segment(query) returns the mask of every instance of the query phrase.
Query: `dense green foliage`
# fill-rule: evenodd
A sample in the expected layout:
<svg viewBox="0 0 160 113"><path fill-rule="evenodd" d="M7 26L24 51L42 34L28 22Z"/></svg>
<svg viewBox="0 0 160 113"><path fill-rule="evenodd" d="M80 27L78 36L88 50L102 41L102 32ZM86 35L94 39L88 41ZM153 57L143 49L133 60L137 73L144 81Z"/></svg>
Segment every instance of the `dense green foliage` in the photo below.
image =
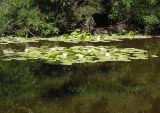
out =
<svg viewBox="0 0 160 113"><path fill-rule="evenodd" d="M29 36L49 36L71 31L78 27L79 28L86 28L85 21L89 18L93 17L96 15L103 15L103 18L99 18L107 23L107 25L113 25L119 23L123 21L127 22L127 26L131 29L136 28L146 29L147 31L159 25L160 21L159 19L160 15L160 9L158 0L138 0L140 1L134 0L93 0L44 0L7 0L0 2L0 35L13 35L24 36L28 37ZM100 20L94 20L97 21L102 21Z"/></svg>
<svg viewBox="0 0 160 113"><path fill-rule="evenodd" d="M131 23L128 24L133 24L137 26L145 28L149 30L149 28L151 28L159 24L160 24L160 19L159 21L160 16L160 12L159 14L160 9L158 0L126 0L114 0L114 2L110 13L109 16L110 21L115 22L119 21L120 22L126 19Z"/></svg>

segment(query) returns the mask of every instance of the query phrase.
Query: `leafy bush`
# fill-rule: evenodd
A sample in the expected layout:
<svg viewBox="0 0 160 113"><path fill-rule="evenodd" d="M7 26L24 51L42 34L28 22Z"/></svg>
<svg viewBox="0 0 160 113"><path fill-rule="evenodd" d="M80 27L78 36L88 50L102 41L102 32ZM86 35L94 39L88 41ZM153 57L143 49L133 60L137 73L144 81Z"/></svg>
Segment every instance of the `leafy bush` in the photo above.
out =
<svg viewBox="0 0 160 113"><path fill-rule="evenodd" d="M82 28L87 27L84 25L84 21L96 14L100 14L104 15L106 23L111 24L115 24L127 19L128 24L133 24L136 26L142 26L142 28L151 27L155 27L153 26L160 24L159 20L160 16L159 11L160 11L159 4L159 0L124 0L92 0L60 0L6 0L1 2L0 3L0 35L15 35L28 37L31 36L40 36L47 37L53 35L58 35L56 34L72 31L78 27L82 27ZM108 4L110 5L105 5ZM80 26L79 25L80 22Z"/></svg>
<svg viewBox="0 0 160 113"><path fill-rule="evenodd" d="M82 0L74 1L76 0L71 1L65 0L46 0L48 1L40 0L24 0L26 1L18 0L6 0L0 4L0 12L2 12L0 16L1 21L0 24L1 25L0 30L0 34L12 34L20 36L32 36L36 35L43 36L50 36L56 34L57 34L61 31L67 31L71 28L71 24L76 21L78 21L83 18L82 17L83 15L87 16L91 16L91 15L99 10L96 9L100 8L99 4L99 0L93 0L85 1L87 0Z"/></svg>
<svg viewBox="0 0 160 113"><path fill-rule="evenodd" d="M160 11L159 7L158 6L158 0L137 0L113 0L112 6L108 15L108 20L109 18L110 23L115 23L120 22L126 19L133 23L135 25L139 26L139 25L144 27L145 28L147 26L153 26L159 24L160 24L159 18L158 13L159 15L158 11Z"/></svg>
<svg viewBox="0 0 160 113"><path fill-rule="evenodd" d="M0 16L0 20L1 18L0 25L3 27L0 27L0 33L12 34L20 36L32 36L37 35L44 36L48 36L56 34L59 32L58 28L53 24L46 21L48 16L42 13L41 13L39 9L35 7L33 7L34 3L32 0L27 0L23 1L19 0L8 0L2 3L1 2L0 11L2 12Z"/></svg>

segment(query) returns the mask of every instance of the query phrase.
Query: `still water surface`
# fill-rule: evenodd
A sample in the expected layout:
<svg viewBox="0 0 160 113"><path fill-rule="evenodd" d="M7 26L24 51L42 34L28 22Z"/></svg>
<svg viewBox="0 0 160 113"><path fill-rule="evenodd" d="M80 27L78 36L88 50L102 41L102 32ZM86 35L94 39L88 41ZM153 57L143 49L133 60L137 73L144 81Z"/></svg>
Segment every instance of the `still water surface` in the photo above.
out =
<svg viewBox="0 0 160 113"><path fill-rule="evenodd" d="M129 62L109 62L93 64L76 64L72 66L60 66L44 64L39 64L34 62L30 63L10 62L7 64L1 63L1 68L0 74L1 78L0 101L0 113L160 113L160 58L151 58L151 57L147 60L136 60ZM153 39L136 40L111 43L110 45L115 45L118 47L132 47L147 50L151 56L152 54L160 56L160 38L151 38ZM6 73L3 67L6 66L6 70L11 72ZM15 67L20 67L22 70L16 70ZM6 74L11 75L6 77ZM18 76L23 75L22 78ZM14 77L12 75L13 73Z"/></svg>

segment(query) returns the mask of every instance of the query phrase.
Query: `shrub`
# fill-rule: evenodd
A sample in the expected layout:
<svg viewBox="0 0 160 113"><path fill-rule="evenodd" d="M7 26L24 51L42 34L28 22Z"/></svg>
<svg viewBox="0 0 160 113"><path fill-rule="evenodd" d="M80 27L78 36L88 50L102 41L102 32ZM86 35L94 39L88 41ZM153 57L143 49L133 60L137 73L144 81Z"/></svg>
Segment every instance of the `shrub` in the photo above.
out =
<svg viewBox="0 0 160 113"><path fill-rule="evenodd" d="M56 34L59 32L58 28L52 24L46 21L48 16L42 13L41 13L39 9L35 7L32 6L34 6L34 2L31 0L27 0L23 1L19 0L8 0L2 3L1 2L0 11L2 12L0 16L1 21L0 24L3 27L0 27L0 33L10 34L22 36L32 36L36 35L43 36L48 36Z"/></svg>
<svg viewBox="0 0 160 113"><path fill-rule="evenodd" d="M128 20L128 24L133 24L134 26L138 26L142 28L154 27L156 25L160 24L159 13L158 13L160 10L158 6L160 6L157 4L159 4L158 0L137 0L113 0L112 6L108 14L108 19L111 24L114 24L120 22L124 20Z"/></svg>
<svg viewBox="0 0 160 113"><path fill-rule="evenodd" d="M1 2L0 3L0 35L15 35L28 37L31 36L41 36L45 37L74 30L75 29L81 27L83 28L86 27L84 24L86 20L96 14L99 15L105 15L103 19L107 22L105 25L114 24L118 23L126 19L128 24L132 24L135 26L141 26L141 28L152 27L159 24L159 20L160 16L159 11L160 11L159 4L159 0L124 0L6 0Z"/></svg>
<svg viewBox="0 0 160 113"><path fill-rule="evenodd" d="M83 0L74 0L70 1L66 0L45 0L47 1L41 0L12 0L6 0L0 4L0 11L2 12L0 16L1 21L0 24L0 34L11 34L21 36L36 36L34 35L43 36L49 36L57 34L61 31L65 31L63 32L69 31L71 28L72 23L81 20L83 16L87 17L99 11L100 7L99 0L87 0L89 1Z"/></svg>

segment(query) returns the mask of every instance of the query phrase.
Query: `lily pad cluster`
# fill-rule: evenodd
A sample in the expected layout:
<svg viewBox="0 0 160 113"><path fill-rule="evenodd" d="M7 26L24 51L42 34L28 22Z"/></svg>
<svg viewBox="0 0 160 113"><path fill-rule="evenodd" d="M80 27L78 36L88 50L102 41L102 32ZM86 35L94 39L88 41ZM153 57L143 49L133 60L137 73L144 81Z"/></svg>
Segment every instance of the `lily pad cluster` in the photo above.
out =
<svg viewBox="0 0 160 113"><path fill-rule="evenodd" d="M84 35L86 36L82 35L63 35L61 36L56 38L56 40L59 40L57 41L72 42L106 42L119 41L123 41L125 39L130 39L128 40L137 39L141 39L152 38L149 36L135 35L131 36L125 35L110 35L112 36L108 35ZM49 40L55 40L55 39L50 38Z"/></svg>
<svg viewBox="0 0 160 113"><path fill-rule="evenodd" d="M72 32L69 36L69 34L62 35L57 37L45 38L34 37L32 38L13 37L11 36L5 37L1 37L0 40L0 44L4 44L17 43L22 43L37 42L37 43L42 42L48 41L51 42L70 42L74 43L85 42L107 42L118 41L122 41L126 39L131 39L129 40L136 39L142 39L151 38L150 36L134 35L114 35L114 34L110 36L111 35L91 35L88 33L84 32L78 33L80 32Z"/></svg>
<svg viewBox="0 0 160 113"><path fill-rule="evenodd" d="M84 31L77 30L73 32L70 35L66 34L58 37L55 39L50 38L49 40L55 40L67 42L106 42L117 41L121 41L125 39L141 39L152 38L149 36L135 35L131 35L130 33L123 35L112 34L112 35L103 34L99 35L98 34L92 35Z"/></svg>
<svg viewBox="0 0 160 113"><path fill-rule="evenodd" d="M147 59L148 55L147 51L139 49L131 48L118 48L111 46L73 46L68 48L66 47L55 47L54 43L57 42L64 42L68 43L73 42L71 43L88 42L106 42L117 41L121 41L125 39L141 39L150 38L150 36L132 35L134 36L126 35L111 35L113 36L105 35L89 35L91 34L84 32L76 31L74 32L73 32L69 35L63 35L58 37L46 38L35 38L37 37L29 38L14 37L10 36L6 37L1 37L0 41L0 45L2 46L11 44L12 45L17 44L18 46L13 47L14 46L8 47L7 45L5 49L1 48L0 53L1 60L31 60L41 61L47 63L56 64L71 65L75 63L95 63L99 62L116 61L130 61L134 59ZM24 44L25 45L22 50L16 49L20 47L19 46ZM51 46L43 46L49 44L44 42L49 42L54 44ZM37 45L40 44L39 46L30 45L28 44L33 42Z"/></svg>
<svg viewBox="0 0 160 113"><path fill-rule="evenodd" d="M9 36L5 37L0 37L0 43L3 44L16 43L24 43L33 42L37 42L42 38L38 38L32 37L34 38L30 38L16 37Z"/></svg>
<svg viewBox="0 0 160 113"><path fill-rule="evenodd" d="M35 47L31 47L27 48L22 52L14 52L16 53L9 52L4 55L2 59L5 60L36 60L52 64L56 64L71 65L75 63L93 63L111 61L130 61L134 59L147 59L148 57L147 51L133 48L121 48L102 46L95 47L93 46L76 46L68 48L64 47L52 47L54 48L42 47L39 48Z"/></svg>

